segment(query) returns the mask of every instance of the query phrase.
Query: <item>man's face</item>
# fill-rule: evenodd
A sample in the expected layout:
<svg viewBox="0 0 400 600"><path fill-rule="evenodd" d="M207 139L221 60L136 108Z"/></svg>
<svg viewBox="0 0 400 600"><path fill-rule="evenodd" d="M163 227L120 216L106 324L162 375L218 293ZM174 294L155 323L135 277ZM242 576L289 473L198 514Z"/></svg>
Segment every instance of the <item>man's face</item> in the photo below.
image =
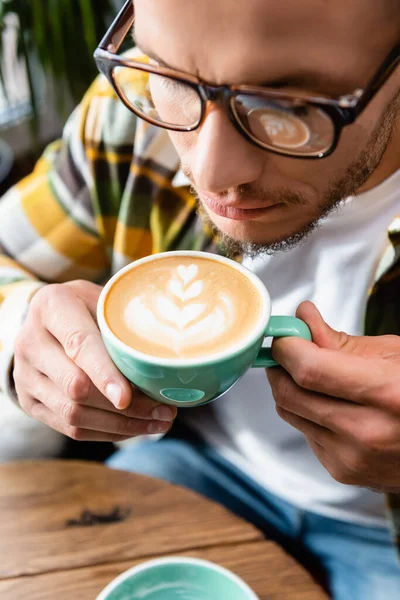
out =
<svg viewBox="0 0 400 600"><path fill-rule="evenodd" d="M234 0L135 0L137 42L147 51L161 57L168 66L196 75L209 83L268 85L289 81L291 89L338 97L366 85L386 55L400 38L397 0L377 0L367 12L364 0L285 0L247 0L245 4ZM279 249L300 240L343 198L377 178L377 174L400 167L400 155L393 157L394 138L400 138L393 99L400 87L400 77L398 69L356 122L343 130L338 147L331 157L320 160L295 159L276 155L251 145L234 127L222 106L211 104L201 128L189 133L169 132L183 166L199 197L202 212L226 238L239 243L244 250L257 251Z"/></svg>

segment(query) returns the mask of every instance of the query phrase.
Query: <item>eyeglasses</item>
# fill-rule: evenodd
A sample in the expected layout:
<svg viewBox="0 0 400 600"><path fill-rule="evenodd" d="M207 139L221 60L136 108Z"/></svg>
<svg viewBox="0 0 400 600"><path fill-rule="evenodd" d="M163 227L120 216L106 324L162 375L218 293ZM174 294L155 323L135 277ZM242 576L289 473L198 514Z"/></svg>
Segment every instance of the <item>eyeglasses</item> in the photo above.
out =
<svg viewBox="0 0 400 600"><path fill-rule="evenodd" d="M196 130L204 121L208 102L220 102L225 108L236 129L250 142L263 149L279 154L296 158L315 159L323 158L331 154L337 146L342 129L354 122L400 63L400 43L391 51L366 87L335 99L320 97L298 92L292 93L266 87L245 85L213 86L193 76L177 70L150 64L146 56L137 59L116 55L135 22L134 0L128 0L123 7L95 52L94 56L100 72L104 74L125 106L138 116L152 124L172 131L187 132Z"/></svg>

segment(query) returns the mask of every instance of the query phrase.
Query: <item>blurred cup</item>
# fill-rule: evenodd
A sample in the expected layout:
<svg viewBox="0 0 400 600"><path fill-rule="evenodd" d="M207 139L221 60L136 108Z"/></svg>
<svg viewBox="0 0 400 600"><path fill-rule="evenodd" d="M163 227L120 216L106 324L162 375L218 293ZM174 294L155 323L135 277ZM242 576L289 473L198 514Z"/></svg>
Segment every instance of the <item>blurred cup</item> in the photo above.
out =
<svg viewBox="0 0 400 600"><path fill-rule="evenodd" d="M123 573L109 584L98 596L96 600L260 600L246 583L236 575L228 570L214 563L201 559L181 557L167 557L149 561L132 568Z"/></svg>

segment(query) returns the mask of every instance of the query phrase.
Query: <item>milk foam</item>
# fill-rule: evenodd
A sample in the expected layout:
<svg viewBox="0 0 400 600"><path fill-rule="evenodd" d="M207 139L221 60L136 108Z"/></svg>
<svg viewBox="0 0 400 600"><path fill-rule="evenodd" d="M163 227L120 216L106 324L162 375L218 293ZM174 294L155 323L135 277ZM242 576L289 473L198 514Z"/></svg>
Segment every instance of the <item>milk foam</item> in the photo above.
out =
<svg viewBox="0 0 400 600"><path fill-rule="evenodd" d="M178 356L185 354L186 350L194 345L212 343L212 341L227 333L235 318L234 298L225 291L218 294L210 307L206 293L206 282L199 277L199 270L196 264L189 265L179 265L172 269L170 277L166 282L164 289L146 289L127 304L124 313L124 321L127 328L139 338L156 340L159 346L170 349Z"/></svg>
<svg viewBox="0 0 400 600"><path fill-rule="evenodd" d="M152 261L137 265L117 279L108 294L105 303L105 318L111 330L119 339L132 348L153 357L186 359L199 358L215 355L235 347L250 335L258 325L262 312L262 299L251 281L243 273L217 260L182 255L184 256L163 256Z"/></svg>

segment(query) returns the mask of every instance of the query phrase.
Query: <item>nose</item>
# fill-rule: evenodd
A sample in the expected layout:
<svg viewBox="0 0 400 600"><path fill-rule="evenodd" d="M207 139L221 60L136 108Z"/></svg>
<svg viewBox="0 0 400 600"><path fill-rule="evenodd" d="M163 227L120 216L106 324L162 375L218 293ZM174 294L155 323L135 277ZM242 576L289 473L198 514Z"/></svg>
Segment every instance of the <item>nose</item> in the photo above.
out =
<svg viewBox="0 0 400 600"><path fill-rule="evenodd" d="M196 187L200 188L213 193L219 193L233 187L256 181L260 176L264 167L266 152L253 146L237 131L222 107L209 102L205 119L198 131L193 154L191 168Z"/></svg>

